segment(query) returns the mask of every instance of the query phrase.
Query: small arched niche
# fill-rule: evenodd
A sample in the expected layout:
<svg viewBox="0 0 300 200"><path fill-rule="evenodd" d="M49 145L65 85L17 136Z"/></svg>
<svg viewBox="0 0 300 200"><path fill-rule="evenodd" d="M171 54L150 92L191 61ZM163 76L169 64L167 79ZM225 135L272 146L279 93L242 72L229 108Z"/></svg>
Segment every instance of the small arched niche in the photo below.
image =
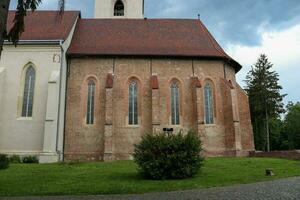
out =
<svg viewBox="0 0 300 200"><path fill-rule="evenodd" d="M117 0L114 6L114 16L124 16L125 14L125 8L124 4L122 0Z"/></svg>

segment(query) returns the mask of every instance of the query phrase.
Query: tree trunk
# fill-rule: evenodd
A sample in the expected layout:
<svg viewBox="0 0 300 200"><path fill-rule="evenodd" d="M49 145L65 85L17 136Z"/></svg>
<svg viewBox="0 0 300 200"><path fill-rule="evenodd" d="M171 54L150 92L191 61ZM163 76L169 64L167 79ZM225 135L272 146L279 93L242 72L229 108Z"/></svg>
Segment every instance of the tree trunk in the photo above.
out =
<svg viewBox="0 0 300 200"><path fill-rule="evenodd" d="M267 105L265 110L266 114L266 127L267 141L267 152L270 152L270 138L269 123L269 117L267 107Z"/></svg>
<svg viewBox="0 0 300 200"><path fill-rule="evenodd" d="M0 58L1 60L1 56L4 39L4 36L6 33L7 19L8 13L10 2L10 0L1 0L0 3Z"/></svg>

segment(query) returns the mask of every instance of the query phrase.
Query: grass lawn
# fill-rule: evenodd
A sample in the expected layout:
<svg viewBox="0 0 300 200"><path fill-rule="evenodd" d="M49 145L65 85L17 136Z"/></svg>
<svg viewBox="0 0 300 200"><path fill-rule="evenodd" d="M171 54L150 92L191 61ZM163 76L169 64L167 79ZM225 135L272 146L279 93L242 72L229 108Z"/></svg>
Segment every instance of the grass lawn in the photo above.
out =
<svg viewBox="0 0 300 200"><path fill-rule="evenodd" d="M137 174L136 165L131 161L120 161L109 163L98 162L70 164L35 164L31 165L19 164L12 164L9 169L0 171L0 196L20 196L43 195L67 195L98 194L113 194L136 193L167 191L221 186L248 183L282 178L294 176L300 176L300 161L295 161L279 159L263 158L210 158L205 161L205 165L196 177L184 180L178 180L158 181L144 180ZM275 172L276 176L272 177L265 177L265 168L273 168Z"/></svg>

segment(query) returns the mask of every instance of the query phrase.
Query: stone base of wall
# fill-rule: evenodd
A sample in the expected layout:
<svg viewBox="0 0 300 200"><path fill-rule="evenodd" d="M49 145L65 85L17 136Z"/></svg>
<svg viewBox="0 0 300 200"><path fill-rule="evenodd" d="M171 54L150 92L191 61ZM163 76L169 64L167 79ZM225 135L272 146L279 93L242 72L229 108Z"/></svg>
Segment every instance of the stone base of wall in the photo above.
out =
<svg viewBox="0 0 300 200"><path fill-rule="evenodd" d="M24 157L31 156L35 156L39 159L39 163L55 163L60 161L61 156L55 152L50 152L44 153L46 152L32 151L22 151L24 152L18 151L10 151L12 152L6 151L0 151L0 154L4 154L10 156L11 156L15 155L20 156L21 160Z"/></svg>
<svg viewBox="0 0 300 200"><path fill-rule="evenodd" d="M252 157L266 157L281 158L295 160L300 160L300 150L295 150L293 151L280 151L264 152L251 152L250 155Z"/></svg>
<svg viewBox="0 0 300 200"><path fill-rule="evenodd" d="M203 156L204 155L206 157L248 157L250 153L250 151L242 150L244 151L239 150L241 151L229 150L225 150L227 151L217 152L204 152Z"/></svg>
<svg viewBox="0 0 300 200"><path fill-rule="evenodd" d="M39 155L39 163L55 163L60 161L60 156L56 153L43 153Z"/></svg>
<svg viewBox="0 0 300 200"><path fill-rule="evenodd" d="M102 153L94 152L96 153L65 153L64 156L64 161L103 161L103 157Z"/></svg>
<svg viewBox="0 0 300 200"><path fill-rule="evenodd" d="M203 154L204 157L247 157L250 155L250 151L228 151L212 152L208 152L204 151ZM133 160L133 156L132 154L124 153L116 153L118 154L114 154L104 155L104 157L103 161L108 162L118 160ZM87 160L86 158L82 157L83 160ZM86 155L81 155L84 156ZM72 160L71 158L70 160Z"/></svg>

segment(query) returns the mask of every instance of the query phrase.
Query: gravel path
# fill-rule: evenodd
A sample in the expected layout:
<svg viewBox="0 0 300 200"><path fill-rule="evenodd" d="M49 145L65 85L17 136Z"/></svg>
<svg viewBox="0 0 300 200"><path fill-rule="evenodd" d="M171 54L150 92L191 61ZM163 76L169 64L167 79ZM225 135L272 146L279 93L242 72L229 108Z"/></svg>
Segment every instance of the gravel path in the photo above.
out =
<svg viewBox="0 0 300 200"><path fill-rule="evenodd" d="M300 200L300 177L294 177L296 178L291 178L274 181L250 184L216 188L182 191L162 193L153 193L138 195L129 195L91 196L83 196L73 197L69 196L61 197L38 197L16 198L0 198L4 200L40 200L38 199L47 200Z"/></svg>

